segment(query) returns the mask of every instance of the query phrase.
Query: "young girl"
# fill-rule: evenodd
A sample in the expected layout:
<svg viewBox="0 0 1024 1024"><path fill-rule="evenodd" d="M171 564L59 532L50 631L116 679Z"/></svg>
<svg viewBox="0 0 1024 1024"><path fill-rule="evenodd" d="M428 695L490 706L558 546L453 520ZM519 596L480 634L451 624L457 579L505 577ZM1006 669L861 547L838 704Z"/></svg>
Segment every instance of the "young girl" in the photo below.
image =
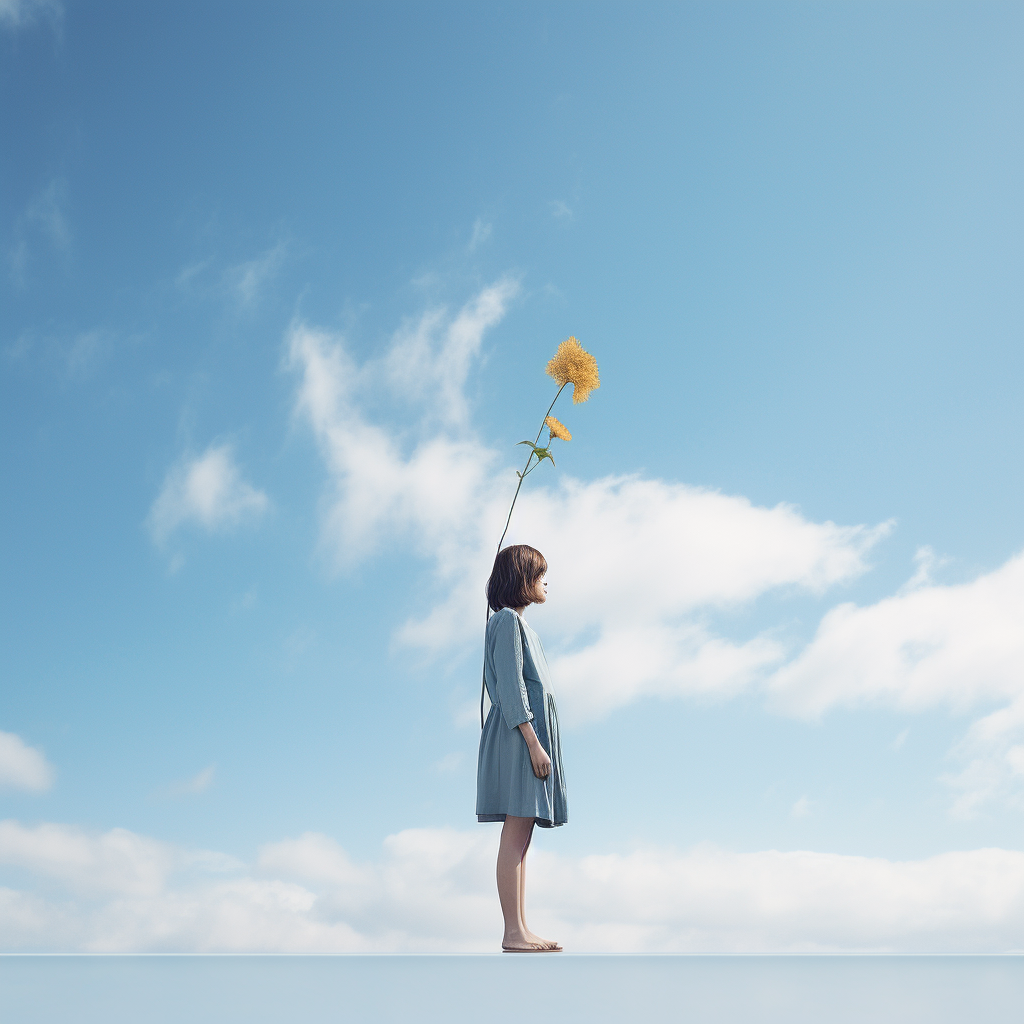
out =
<svg viewBox="0 0 1024 1024"><path fill-rule="evenodd" d="M488 605L495 613L488 621L485 640L484 682L492 704L482 730L478 757L477 814L479 822L504 821L497 861L497 887L505 925L502 949L509 952L561 951L561 945L532 934L525 922L525 860L535 824L548 828L567 822L567 800L562 767L556 703L551 688L549 671L540 639L523 618L527 605L545 603L547 562L541 553L528 545L512 545L499 551L487 587Z"/></svg>

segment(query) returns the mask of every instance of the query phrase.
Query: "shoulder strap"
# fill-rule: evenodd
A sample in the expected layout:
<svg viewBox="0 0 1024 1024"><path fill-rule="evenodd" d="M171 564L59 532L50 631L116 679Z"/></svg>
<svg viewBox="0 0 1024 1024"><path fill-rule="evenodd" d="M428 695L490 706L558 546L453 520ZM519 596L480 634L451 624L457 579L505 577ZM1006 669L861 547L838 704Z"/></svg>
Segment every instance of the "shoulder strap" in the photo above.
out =
<svg viewBox="0 0 1024 1024"><path fill-rule="evenodd" d="M484 664L482 668L481 693L480 698L480 726L482 731L484 724L484 700L486 689L485 675L486 651L486 624L489 620L491 615L491 610L488 604L485 622L485 641Z"/></svg>
<svg viewBox="0 0 1024 1024"><path fill-rule="evenodd" d="M480 705L480 723L481 729L483 729L484 723L484 698L486 690L485 675L485 669L482 675Z"/></svg>

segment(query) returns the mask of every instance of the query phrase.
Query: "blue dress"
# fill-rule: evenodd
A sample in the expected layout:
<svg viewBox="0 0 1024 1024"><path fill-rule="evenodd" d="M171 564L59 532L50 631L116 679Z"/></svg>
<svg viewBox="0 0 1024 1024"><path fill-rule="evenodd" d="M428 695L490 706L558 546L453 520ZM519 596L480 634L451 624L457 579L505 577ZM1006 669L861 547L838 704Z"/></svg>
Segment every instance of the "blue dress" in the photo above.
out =
<svg viewBox="0 0 1024 1024"><path fill-rule="evenodd" d="M492 704L482 729L479 748L476 811L479 822L504 821L507 815L534 818L537 825L551 828L567 822L567 799L561 755L557 710L545 654L539 637L513 609L503 608L488 620L485 639L484 682ZM552 761L552 769L546 780L538 779L534 774L527 744L518 726L530 721L540 742Z"/></svg>

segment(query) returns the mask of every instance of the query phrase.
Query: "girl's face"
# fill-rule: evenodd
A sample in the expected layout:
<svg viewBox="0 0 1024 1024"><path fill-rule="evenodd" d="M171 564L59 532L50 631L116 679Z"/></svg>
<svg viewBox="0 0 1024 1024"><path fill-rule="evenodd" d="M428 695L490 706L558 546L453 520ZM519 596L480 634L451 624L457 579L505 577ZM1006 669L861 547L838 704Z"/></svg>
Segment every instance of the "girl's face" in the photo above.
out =
<svg viewBox="0 0 1024 1024"><path fill-rule="evenodd" d="M540 577L534 584L531 593L531 603L542 604L546 602L547 596L547 583L545 574Z"/></svg>

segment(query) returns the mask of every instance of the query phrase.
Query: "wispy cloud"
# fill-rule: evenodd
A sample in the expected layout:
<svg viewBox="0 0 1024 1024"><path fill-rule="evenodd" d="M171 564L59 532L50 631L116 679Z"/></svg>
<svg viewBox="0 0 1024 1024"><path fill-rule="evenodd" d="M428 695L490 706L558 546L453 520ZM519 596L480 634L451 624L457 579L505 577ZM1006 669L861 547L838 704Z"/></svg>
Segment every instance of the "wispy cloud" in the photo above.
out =
<svg viewBox="0 0 1024 1024"><path fill-rule="evenodd" d="M564 220L572 219L573 215L573 210L562 200L554 200L549 203L549 208L552 216L557 219Z"/></svg>
<svg viewBox="0 0 1024 1024"><path fill-rule="evenodd" d="M437 760L432 766L434 770L440 774L451 774L457 772L462 766L464 759L462 752L452 752Z"/></svg>
<svg viewBox="0 0 1024 1024"><path fill-rule="evenodd" d="M114 333L103 327L95 327L77 333L37 335L28 331L21 334L15 342L5 348L4 354L11 362L24 362L33 356L46 363L68 381L78 381L88 376L98 365L112 354L118 339Z"/></svg>
<svg viewBox="0 0 1024 1024"><path fill-rule="evenodd" d="M554 600L543 611L555 634L568 638L554 665L561 693L577 718L600 716L645 694L735 693L782 660L785 650L766 634L736 643L715 635L704 622L707 609L736 607L773 589L797 587L817 593L866 571L866 553L890 528L809 523L793 507L758 508L743 498L643 477L612 477L585 483L564 475L551 486L533 485L522 497L510 538L538 544L549 558ZM442 597L424 618L404 624L398 635L403 642L440 652L478 641L481 581L487 576L515 476L473 433L463 387L485 331L502 319L516 284L505 279L483 290L453 318L437 309L399 330L382 359L358 366L339 337L301 323L293 325L286 339L289 365L299 376L297 410L313 429L330 476L331 492L323 529L324 543L342 565L369 556L384 536L405 540L431 564ZM417 397L429 412L411 446L396 425L371 422L366 394L383 382L402 395Z"/></svg>
<svg viewBox="0 0 1024 1024"><path fill-rule="evenodd" d="M17 734L0 731L0 787L35 792L47 791L52 785L54 777L54 770L45 757L42 752L29 746Z"/></svg>
<svg viewBox="0 0 1024 1024"><path fill-rule="evenodd" d="M993 800L1024 806L1024 624L1024 554L1017 554L998 569L967 583L952 585L928 584L923 577L895 595L863 608L847 603L828 611L811 642L791 661L773 673L769 690L782 710L814 718L835 707L880 706L915 712L942 706L962 714L999 702L1006 706L976 721L951 754L966 764L962 772L946 777L957 795L953 812L967 816Z"/></svg>
<svg viewBox="0 0 1024 1024"><path fill-rule="evenodd" d="M288 366L299 376L296 411L311 426L331 476L331 487L323 529L323 544L338 565L352 564L370 555L385 534L404 536L417 550L444 548L452 558L464 542L454 532L479 507L479 494L489 486L488 467L494 456L465 430L466 404L462 391L471 358L477 353L484 332L501 318L517 287L514 281L502 280L487 288L450 318L445 310L433 310L397 333L391 350L378 362L357 367L339 337L300 322L292 325L286 338ZM370 422L362 405L382 386L403 397L422 401L427 426L406 454L401 431Z"/></svg>
<svg viewBox="0 0 1024 1024"><path fill-rule="evenodd" d="M257 305L267 286L277 274L287 257L288 249L286 243L282 241L273 246L256 258L231 267L225 273L224 278L226 285L240 306L245 309L251 309Z"/></svg>
<svg viewBox="0 0 1024 1024"><path fill-rule="evenodd" d="M404 395L425 403L436 417L446 424L464 427L469 413L463 391L471 365L479 354L483 337L488 330L502 320L519 290L518 280L507 277L484 289L452 318L444 308L431 310L418 319L405 325L396 333L383 365L393 387Z"/></svg>
<svg viewBox="0 0 1024 1024"><path fill-rule="evenodd" d="M70 377L80 377L86 374L99 362L110 354L114 346L114 337L110 331L102 328L96 328L76 334L62 350L67 371Z"/></svg>
<svg viewBox="0 0 1024 1024"><path fill-rule="evenodd" d="M58 254L65 255L71 250L72 236L66 213L67 197L67 184L63 179L54 178L30 201L15 223L13 234L14 240L8 252L8 263L12 280L21 288L26 284L28 267L32 258L33 240L45 240Z"/></svg>
<svg viewBox="0 0 1024 1024"><path fill-rule="evenodd" d="M64 885L70 893L84 897L108 895L114 898L153 897L165 891L169 877L175 873L195 867L214 871L240 867L239 863L226 855L201 851L189 851L119 828L99 834L65 824L47 823L27 827L13 820L0 821L0 864L24 868L38 878L53 880Z"/></svg>
<svg viewBox="0 0 1024 1024"><path fill-rule="evenodd" d="M148 799L152 801L173 800L199 795L207 790L213 782L216 774L216 764L210 764L189 778L175 781L151 793Z"/></svg>
<svg viewBox="0 0 1024 1024"><path fill-rule="evenodd" d="M0 27L15 29L31 25L41 16L46 18L57 27L63 16L63 5L56 0L0 0Z"/></svg>
<svg viewBox="0 0 1024 1024"><path fill-rule="evenodd" d="M812 812L812 803L807 796L802 796L791 806L790 813L791 817L797 819L808 817Z"/></svg>
<svg viewBox="0 0 1024 1024"><path fill-rule="evenodd" d="M1024 679L1024 556L1020 553L998 569L967 583L952 585L923 585L864 607L843 603L825 614L814 637L800 655L773 675L770 688L780 705L801 715L816 716L835 706L877 705L918 711L943 704L961 711L987 700L1011 700L1021 694Z"/></svg>
<svg viewBox="0 0 1024 1024"><path fill-rule="evenodd" d="M228 265L213 255L195 259L180 268L174 278L174 286L184 294L222 304L235 313L251 313L262 304L275 280L291 254L291 247L287 241L281 240L252 258Z"/></svg>
<svg viewBox="0 0 1024 1024"><path fill-rule="evenodd" d="M808 520L793 506L758 507L744 497L636 475L580 481L565 473L524 490L508 540L536 544L549 559L550 603L531 612L551 643L553 671L568 719L576 722L604 716L644 696L728 696L762 689L778 712L812 719L833 707L872 704L914 712L944 704L963 715L987 702L1015 702L1024 685L1024 555L971 583L948 587L932 582L935 553L920 548L913 580L894 595L866 608L843 603L825 614L812 641L795 652L779 629L731 638L715 632L713 614L749 605L767 594L799 591L819 595L866 572L872 548L892 529L892 523L847 526ZM433 652L465 651L479 642L480 594L515 481L513 469L475 436L463 387L485 331L502 319L515 290L501 281L480 292L455 318L437 309L401 328L381 359L358 365L339 336L295 323L286 338L289 365L299 377L296 407L319 441L330 483L322 543L342 566L370 556L385 538L410 545L430 567L438 596L426 613L398 628L398 641ZM975 728L954 754L969 766L954 782L961 810L1018 787L1021 738L1010 712ZM379 395L381 385L418 400L428 412L410 441L406 427L370 418L368 393Z"/></svg>
<svg viewBox="0 0 1024 1024"><path fill-rule="evenodd" d="M180 289L188 289L195 280L206 271L208 270L212 263L212 258L209 257L204 259L195 261L183 267L178 273L175 278L175 284Z"/></svg>
<svg viewBox="0 0 1024 1024"><path fill-rule="evenodd" d="M901 589L900 593L907 593L920 587L934 583L933 574L935 570L947 564L950 559L939 557L930 546L925 545L918 548L914 556L915 572Z"/></svg>
<svg viewBox="0 0 1024 1024"><path fill-rule="evenodd" d="M8 252L8 264L11 280L19 287L24 287L27 279L27 270L29 262L29 249L28 244L24 237L18 237L13 243Z"/></svg>
<svg viewBox="0 0 1024 1024"><path fill-rule="evenodd" d="M971 818L987 807L1005 805L1019 811L1024 809L1024 682L1020 693L1010 705L984 716L973 723L965 736L955 747L951 755L964 766L959 772L944 776L956 796L951 809L954 817Z"/></svg>
<svg viewBox="0 0 1024 1024"><path fill-rule="evenodd" d="M71 247L71 234L64 210L67 202L67 184L61 179L53 179L28 206L24 215L27 221L38 225L57 250L66 251Z"/></svg>
<svg viewBox="0 0 1024 1024"><path fill-rule="evenodd" d="M211 764L201 770L195 775L190 778L172 783L164 790L162 795L175 798L197 795L207 790L214 780L216 772L216 764Z"/></svg>
<svg viewBox="0 0 1024 1024"><path fill-rule="evenodd" d="M490 237L492 230L492 224L485 222L480 218L477 218L474 223L471 237L467 247L469 252L473 252Z"/></svg>
<svg viewBox="0 0 1024 1024"><path fill-rule="evenodd" d="M469 951L494 949L502 930L493 891L494 830L409 829L386 838L379 858L359 862L331 837L313 832L263 846L252 866L211 851L189 851L121 829L99 834L60 824L29 825L0 821L0 863L20 867L29 878L28 888L0 891L0 947L7 950L158 951ZM648 847L629 853L565 857L540 849L530 858L535 928L578 951L915 951L993 952L1021 948L1024 910L1024 853L995 849L951 853L909 862L806 851L737 853L705 845L688 851Z"/></svg>
<svg viewBox="0 0 1024 1024"><path fill-rule="evenodd" d="M161 490L150 511L147 522L154 540L161 543L183 524L194 523L209 532L227 529L260 516L270 504L267 495L244 480L234 460L231 445L212 445L201 455L194 457L186 456L169 470Z"/></svg>

